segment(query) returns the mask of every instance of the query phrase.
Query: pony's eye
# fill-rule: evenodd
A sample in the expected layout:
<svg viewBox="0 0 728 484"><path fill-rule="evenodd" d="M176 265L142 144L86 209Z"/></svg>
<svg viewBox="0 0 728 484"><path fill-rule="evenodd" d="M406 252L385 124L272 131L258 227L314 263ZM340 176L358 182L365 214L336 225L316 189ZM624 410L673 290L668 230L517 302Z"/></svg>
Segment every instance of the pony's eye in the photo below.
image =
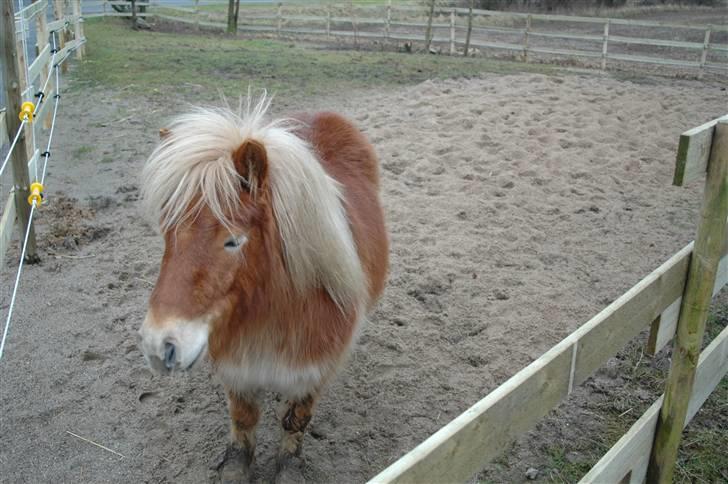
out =
<svg viewBox="0 0 728 484"><path fill-rule="evenodd" d="M242 235L237 237L236 236L232 236L224 242L224 249L231 251L238 249L240 246L244 244L247 239Z"/></svg>

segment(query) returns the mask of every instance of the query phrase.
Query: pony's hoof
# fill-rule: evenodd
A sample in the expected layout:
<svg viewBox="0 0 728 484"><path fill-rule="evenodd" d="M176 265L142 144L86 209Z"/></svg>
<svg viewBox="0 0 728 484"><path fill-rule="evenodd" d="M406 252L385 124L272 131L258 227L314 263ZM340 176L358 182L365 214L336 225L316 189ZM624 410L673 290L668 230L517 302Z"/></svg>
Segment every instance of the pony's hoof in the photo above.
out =
<svg viewBox="0 0 728 484"><path fill-rule="evenodd" d="M253 457L251 452L242 449L236 446L229 445L217 467L219 480L220 484L235 484L248 483L251 481Z"/></svg>
<svg viewBox="0 0 728 484"><path fill-rule="evenodd" d="M275 480L275 484L296 484L306 482L304 474L305 462L302 457L294 455L286 455L278 457L277 466L277 470Z"/></svg>

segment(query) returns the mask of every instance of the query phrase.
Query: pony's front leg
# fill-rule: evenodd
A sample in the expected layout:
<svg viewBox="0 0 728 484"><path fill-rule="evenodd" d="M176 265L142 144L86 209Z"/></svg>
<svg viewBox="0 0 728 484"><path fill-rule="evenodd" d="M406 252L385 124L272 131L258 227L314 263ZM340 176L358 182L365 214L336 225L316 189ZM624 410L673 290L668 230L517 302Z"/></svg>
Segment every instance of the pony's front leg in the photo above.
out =
<svg viewBox="0 0 728 484"><path fill-rule="evenodd" d="M278 457L276 483L303 482L303 469L304 463L301 456L304 432L311 419L317 395L310 394L302 398L290 399L285 402L284 411L281 418L282 436Z"/></svg>
<svg viewBox="0 0 728 484"><path fill-rule="evenodd" d="M260 414L258 404L253 394L240 395L228 389L228 398L231 423L231 443L226 451L225 460L220 476L222 483L229 483L248 482L251 477L251 470L255 456L256 437L255 433Z"/></svg>

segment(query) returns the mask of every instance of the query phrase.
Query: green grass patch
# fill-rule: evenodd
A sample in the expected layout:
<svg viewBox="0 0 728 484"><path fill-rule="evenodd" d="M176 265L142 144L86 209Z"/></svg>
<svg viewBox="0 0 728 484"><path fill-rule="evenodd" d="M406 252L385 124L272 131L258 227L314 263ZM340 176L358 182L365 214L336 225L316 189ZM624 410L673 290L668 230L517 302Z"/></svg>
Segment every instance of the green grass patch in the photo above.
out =
<svg viewBox="0 0 728 484"><path fill-rule="evenodd" d="M210 34L166 33L131 30L125 21L118 19L92 19L85 24L88 58L77 70L77 79L112 88L123 88L141 95L165 94L190 88L197 94L209 99L217 98L219 90L231 97L247 91L249 85L255 88L264 88L282 95L299 97L321 95L336 91L418 83L424 80L478 76L483 73L558 72L558 68L489 59L407 54L401 53L321 50L275 40L247 40Z"/></svg>
<svg viewBox="0 0 728 484"><path fill-rule="evenodd" d="M86 145L82 145L73 150L72 156L73 154L73 158L81 158L87 155L93 151L93 147Z"/></svg>

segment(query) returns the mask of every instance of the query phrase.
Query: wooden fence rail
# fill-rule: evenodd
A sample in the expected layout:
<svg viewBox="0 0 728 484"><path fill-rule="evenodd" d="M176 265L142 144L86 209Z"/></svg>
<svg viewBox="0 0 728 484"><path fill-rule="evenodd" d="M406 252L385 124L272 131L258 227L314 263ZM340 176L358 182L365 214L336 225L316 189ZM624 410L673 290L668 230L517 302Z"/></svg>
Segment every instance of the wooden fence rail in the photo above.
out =
<svg viewBox="0 0 728 484"><path fill-rule="evenodd" d="M574 386L581 383L658 317L680 300L686 281L689 262L693 247L691 243L598 314L531 364L512 377L487 396L371 480L372 483L403 482L448 482L465 481L502 452L507 445L528 430L571 393ZM728 282L728 274L724 274L716 281L715 294ZM728 247L724 247L722 265L728 272ZM670 340L662 342L663 347Z"/></svg>
<svg viewBox="0 0 728 484"><path fill-rule="evenodd" d="M630 63L663 65L694 70L699 77L708 71L728 74L728 44L710 41L718 33L728 32L727 25L695 25L653 21L496 11L450 7L436 7L430 19L426 7L389 2L385 7L357 5L357 15L351 7L345 16L331 15L331 4L286 2L279 4L274 13L266 14L249 7L250 16L243 7L238 30L242 32L331 37L373 40L419 42L440 45L450 54L458 54L467 42L468 24L472 26L469 47L510 52L524 61L533 59L533 54L581 59L596 59L603 70L613 61ZM172 6L150 0L136 5L148 8L145 12L136 14L207 28L225 29L227 24L206 19L206 13L195 0L190 0L190 7ZM621 35L615 31L617 27L680 30L700 36L703 41L690 41ZM92 1L88 5L104 5L103 13L90 13L85 16L130 16L131 12L115 12L106 6L130 4L128 2ZM564 23L569 24L603 26L601 35L565 30ZM672 58L649 52L631 51L639 47L669 48L680 55ZM472 25L472 19L484 22L523 24L518 27L499 25ZM627 47L627 52L615 51L616 46ZM317 14L302 14L301 9L309 9ZM569 41L567 45L555 43L558 39ZM591 49L594 43L600 44L598 49ZM538 29L533 26L535 22L542 24ZM341 2L341 6L348 6L349 2Z"/></svg>
<svg viewBox="0 0 728 484"><path fill-rule="evenodd" d="M683 323L683 299L695 285L696 269L691 267L691 259L710 265L707 254L693 255L694 250L706 250L691 243L601 312L542 356L371 480L375 483L440 481L444 482L465 481L502 452L506 445L526 431L571 393L574 387L583 381L651 323L648 349L653 354L666 345ZM699 240L705 240L705 230L713 230L716 216L725 222L728 185L725 173L728 158L723 145L717 146L714 134L718 124L728 122L728 115L683 133L681 137L675 172L675 185L682 185L705 174L707 167L712 167L707 180L702 222L698 230ZM653 441L663 400L655 403L620 441L597 464L582 482L622 482L641 483L646 475L650 458L654 458ZM689 421L728 370L728 328L701 354L693 386L682 390L690 393L685 419L679 422L680 428ZM723 223L719 237L711 236L711 244L720 243L715 267L707 267L708 274L712 270L715 277L706 279L715 295L728 281L728 232ZM678 336L676 344L683 344Z"/></svg>

